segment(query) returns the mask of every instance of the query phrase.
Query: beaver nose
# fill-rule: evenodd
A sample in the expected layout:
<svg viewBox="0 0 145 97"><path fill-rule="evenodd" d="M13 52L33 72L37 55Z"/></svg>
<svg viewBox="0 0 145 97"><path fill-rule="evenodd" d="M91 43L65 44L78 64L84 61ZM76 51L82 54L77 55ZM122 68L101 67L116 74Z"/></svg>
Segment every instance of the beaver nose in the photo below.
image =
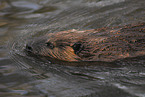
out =
<svg viewBox="0 0 145 97"><path fill-rule="evenodd" d="M33 50L31 46L27 44L26 46L26 50L32 52L30 51L34 51Z"/></svg>

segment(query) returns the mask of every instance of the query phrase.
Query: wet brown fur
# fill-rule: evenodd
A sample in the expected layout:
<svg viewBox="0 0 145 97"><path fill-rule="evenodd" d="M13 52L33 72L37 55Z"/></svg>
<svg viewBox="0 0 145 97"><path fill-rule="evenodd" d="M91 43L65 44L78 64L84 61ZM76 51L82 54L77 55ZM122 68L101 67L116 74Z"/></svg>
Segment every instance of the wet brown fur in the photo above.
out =
<svg viewBox="0 0 145 97"><path fill-rule="evenodd" d="M35 41L30 44L33 49L32 53L37 55L46 56L57 59L67 61L102 61L111 62L120 59L130 57L142 56L145 55L145 23L140 23L142 24L133 25L129 25L121 27L103 28L87 30L79 31L74 29L72 30L63 31L55 33L50 33L41 38L42 42L39 41L39 39L33 40ZM73 48L73 47L75 43L77 43L81 44L81 48L77 53ZM49 48L47 44L47 43L51 43L53 46L53 48Z"/></svg>

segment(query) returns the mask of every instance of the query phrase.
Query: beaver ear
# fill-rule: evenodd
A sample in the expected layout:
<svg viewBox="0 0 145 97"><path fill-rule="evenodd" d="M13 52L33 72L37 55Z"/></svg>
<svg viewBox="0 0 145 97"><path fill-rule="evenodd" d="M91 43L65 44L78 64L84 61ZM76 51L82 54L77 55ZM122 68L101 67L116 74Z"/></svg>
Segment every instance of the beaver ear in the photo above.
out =
<svg viewBox="0 0 145 97"><path fill-rule="evenodd" d="M83 49L83 47L82 43L78 42L76 43L74 43L72 47L76 55L77 54Z"/></svg>

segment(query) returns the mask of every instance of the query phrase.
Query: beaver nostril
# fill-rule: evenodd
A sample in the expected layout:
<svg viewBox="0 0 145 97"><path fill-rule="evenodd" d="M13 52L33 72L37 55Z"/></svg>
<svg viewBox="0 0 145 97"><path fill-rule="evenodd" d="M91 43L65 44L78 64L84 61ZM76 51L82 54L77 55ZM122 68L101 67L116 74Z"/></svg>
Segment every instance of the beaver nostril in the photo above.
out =
<svg viewBox="0 0 145 97"><path fill-rule="evenodd" d="M26 46L26 50L28 51L32 51L33 50L31 46L27 45Z"/></svg>

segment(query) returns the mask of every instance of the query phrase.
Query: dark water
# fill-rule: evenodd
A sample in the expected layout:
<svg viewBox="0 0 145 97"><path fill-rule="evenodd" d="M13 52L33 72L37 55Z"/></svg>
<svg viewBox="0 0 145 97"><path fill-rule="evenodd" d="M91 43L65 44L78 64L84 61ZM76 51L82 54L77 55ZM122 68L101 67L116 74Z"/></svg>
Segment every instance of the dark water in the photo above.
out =
<svg viewBox="0 0 145 97"><path fill-rule="evenodd" d="M78 29L82 30L89 29L94 29L102 27L108 27L119 26L127 24L134 23L145 22L145 0L1 0L0 3L0 97L145 97L145 58L141 57L130 59L117 61L118 66L101 66L102 63L89 63L97 66L81 67L76 67L63 65L59 62L55 63L51 63L50 61L43 61L26 55L23 50L27 41L33 37L38 37L44 34L52 32L56 32L64 30L73 29Z"/></svg>

